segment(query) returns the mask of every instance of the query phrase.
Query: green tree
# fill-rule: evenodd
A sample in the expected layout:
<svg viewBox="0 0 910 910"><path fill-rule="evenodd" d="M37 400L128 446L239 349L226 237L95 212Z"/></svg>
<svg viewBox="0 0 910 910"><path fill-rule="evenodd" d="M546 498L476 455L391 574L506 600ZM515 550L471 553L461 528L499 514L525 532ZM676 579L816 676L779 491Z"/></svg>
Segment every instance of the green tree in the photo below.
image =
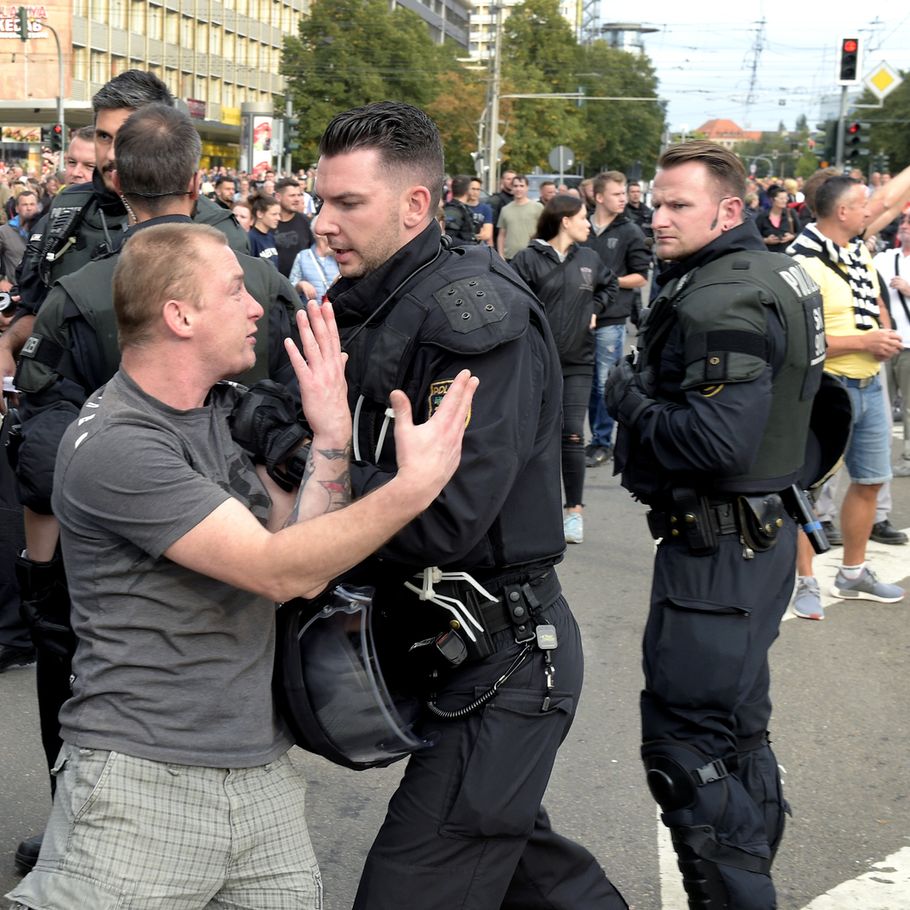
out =
<svg viewBox="0 0 910 910"><path fill-rule="evenodd" d="M513 8L504 25L502 43L502 94L564 93L578 91L576 76L579 50L573 31L559 11L558 0L526 0ZM571 146L579 142L584 133L583 116L574 101L552 99L504 99L501 105L500 134L505 141L501 155L517 170L528 171L538 166L547 168L548 151L560 144Z"/></svg>
<svg viewBox="0 0 910 910"><path fill-rule="evenodd" d="M314 160L319 137L332 116L341 111L367 103L390 99L408 102L426 108L438 93L440 76L452 67L452 53L433 43L425 24L417 15L399 6L391 11L386 0L318 0L311 6L311 15L301 19L298 36L285 38L281 71L288 81L288 95L300 117L301 160Z"/></svg>
<svg viewBox="0 0 910 910"><path fill-rule="evenodd" d="M606 168L629 172L637 162L642 164L642 176L648 179L653 176L665 125L665 105L659 102L618 101L614 102L586 102L582 109L585 131L578 149L579 157L586 162L589 173ZM603 41L596 41L582 48L578 81L586 95L614 97L657 97L658 81L650 60L644 55L633 54L613 48Z"/></svg>
<svg viewBox="0 0 910 910"><path fill-rule="evenodd" d="M478 125L484 108L486 97L487 79L485 74L470 71L458 66L440 76L437 96L425 109L438 125L445 150L447 172L451 175L475 173L475 165L471 155L477 148Z"/></svg>
<svg viewBox="0 0 910 910"><path fill-rule="evenodd" d="M850 118L870 122L871 128L866 143L873 157L872 162L878 156L884 154L888 159L888 170L893 174L910 165L910 71L900 72L903 82L886 97L882 108L878 110L866 110L860 109L850 114ZM867 89L859 100L859 104L876 104L878 99Z"/></svg>

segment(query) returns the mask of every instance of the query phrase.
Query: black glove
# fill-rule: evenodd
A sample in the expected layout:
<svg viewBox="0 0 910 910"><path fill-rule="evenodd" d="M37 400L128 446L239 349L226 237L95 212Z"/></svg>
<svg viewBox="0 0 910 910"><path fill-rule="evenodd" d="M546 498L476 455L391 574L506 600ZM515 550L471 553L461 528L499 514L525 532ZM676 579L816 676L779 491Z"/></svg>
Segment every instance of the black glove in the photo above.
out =
<svg viewBox="0 0 910 910"><path fill-rule="evenodd" d="M75 651L76 637L70 623L70 601L67 582L61 558L58 553L51 562L43 563L33 561L24 556L17 556L15 570L20 590L20 615L28 627L35 647L42 651L70 661Z"/></svg>
<svg viewBox="0 0 910 910"><path fill-rule="evenodd" d="M247 390L235 406L229 418L232 438L253 457L255 462L265 464L270 477L286 491L290 491L301 482L309 448L301 445L312 435L302 418L294 399L284 386L271 380L262 380Z"/></svg>
<svg viewBox="0 0 910 910"><path fill-rule="evenodd" d="M608 375L604 390L604 399L607 410L611 417L627 427L633 428L647 408L656 402L649 395L651 380L635 370L629 355L614 365Z"/></svg>

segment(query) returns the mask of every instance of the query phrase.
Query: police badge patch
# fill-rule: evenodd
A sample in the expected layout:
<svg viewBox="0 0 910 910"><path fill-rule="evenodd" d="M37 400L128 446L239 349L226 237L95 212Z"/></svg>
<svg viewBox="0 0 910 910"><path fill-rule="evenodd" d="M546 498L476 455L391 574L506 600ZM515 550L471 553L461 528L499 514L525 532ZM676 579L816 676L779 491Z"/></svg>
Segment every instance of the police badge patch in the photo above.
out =
<svg viewBox="0 0 910 910"><path fill-rule="evenodd" d="M428 400L428 419L434 414L439 407L445 394L453 383L455 379L445 379L431 382L429 389ZM466 428L469 425L471 417L471 411L469 408L465 423Z"/></svg>

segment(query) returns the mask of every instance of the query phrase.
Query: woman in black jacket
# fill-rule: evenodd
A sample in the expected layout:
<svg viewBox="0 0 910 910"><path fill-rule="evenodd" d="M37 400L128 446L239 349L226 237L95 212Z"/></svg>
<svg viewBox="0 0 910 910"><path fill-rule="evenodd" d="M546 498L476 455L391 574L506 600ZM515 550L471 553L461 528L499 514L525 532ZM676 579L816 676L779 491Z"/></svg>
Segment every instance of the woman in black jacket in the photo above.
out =
<svg viewBox="0 0 910 910"><path fill-rule="evenodd" d="M756 220L756 225L769 251L774 252L785 252L787 248L801 231L801 225L793 209L788 206L789 196L786 189L780 187L774 189L771 194L771 209L766 213L759 214Z"/></svg>
<svg viewBox="0 0 910 910"><path fill-rule="evenodd" d="M579 245L587 239L591 227L583 203L577 196L557 195L547 204L539 219L535 238L510 261L512 265L538 297L545 309L559 353L563 376L562 472L566 499L565 504L564 529L567 543L581 543L583 539L582 499L585 473L584 425L594 368L594 323L596 314L603 312L615 296L617 287L616 278L593 249Z"/></svg>

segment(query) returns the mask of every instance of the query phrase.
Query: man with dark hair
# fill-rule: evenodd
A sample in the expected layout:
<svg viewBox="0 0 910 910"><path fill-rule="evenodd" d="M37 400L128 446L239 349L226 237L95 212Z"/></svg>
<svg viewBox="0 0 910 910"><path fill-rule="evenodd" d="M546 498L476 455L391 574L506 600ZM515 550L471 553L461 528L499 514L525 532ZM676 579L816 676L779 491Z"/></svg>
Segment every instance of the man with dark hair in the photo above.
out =
<svg viewBox="0 0 910 910"><path fill-rule="evenodd" d="M515 170L507 169L501 173L499 190L490 197L490 204L492 212L493 236L493 244L495 247L498 237L498 221L500 213L505 206L512 202L514 198L511 187L512 181L516 174Z"/></svg>
<svg viewBox="0 0 910 910"><path fill-rule="evenodd" d="M597 315L595 333L595 367L588 410L591 439L586 448L586 467L597 467L610 459L613 446L613 422L604 405L603 392L609 370L623 356L625 341L625 324L632 313L639 290L646 284L650 258L642 231L625 213L626 199L626 178L620 171L608 171L595 176L592 186L596 205L590 220L592 229L587 244L599 254L605 266L618 277L618 292L608 308Z"/></svg>
<svg viewBox="0 0 910 910"><path fill-rule="evenodd" d="M275 186L275 194L280 206L279 222L273 232L277 254L277 268L282 275L288 278L296 256L301 250L308 249L313 243L313 236L309 219L304 212L304 192L295 178L286 177L279 180Z"/></svg>
<svg viewBox="0 0 910 910"><path fill-rule="evenodd" d="M810 411L821 376L824 348L820 298L815 284L788 256L766 252L752 220L743 220L745 172L735 153L701 140L670 148L662 155L653 187L656 256L673 264L641 330L641 352L620 362L610 373L605 394L608 408L619 424L614 464L625 488L650 507L648 525L657 546L649 616L643 640L645 687L641 697L643 757L649 787L670 830L691 907L713 910L770 910L778 906L770 870L783 830L785 810L778 767L767 738L770 712L768 655L793 587L797 532L781 494L799 481L805 457Z"/></svg>
<svg viewBox="0 0 910 910"><path fill-rule="evenodd" d="M228 175L220 174L216 179L214 185L214 203L224 209L230 211L233 207L235 199L236 185L234 178Z"/></svg>
<svg viewBox="0 0 910 910"><path fill-rule="evenodd" d="M455 379L448 399L425 426L413 427L404 393L391 396L399 461L397 475L375 494L349 505L350 418L345 395L344 362L330 309L314 305L298 321L306 360L288 343L312 439L298 491L281 489L232 437L230 418L242 391L219 380L249 371L256 361L255 338L263 309L246 290L244 271L221 231L185 219L144 228L124 245L113 279L114 308L123 345L121 366L104 388L95 392L61 442L53 495L72 594L74 691L60 713L64 742L56 768L58 787L37 866L8 896L20 907L67 910L117 904L198 909L221 906L249 910L317 909L322 906L321 883L304 816L305 783L287 755L293 742L272 698L276 602L317 595L332 579L363 558L431 503L455 468L475 382L466 372Z"/></svg>
<svg viewBox="0 0 910 910"><path fill-rule="evenodd" d="M32 618L38 653L38 697L43 743L48 764L52 768L60 747L58 711L70 694L68 598L62 561L58 546L58 524L50 506L54 461L62 436L92 392L109 380L118 368L120 356L112 297L112 281L120 249L57 281L38 313L33 332L23 350L15 381L23 392L20 410L21 428L17 470L20 498L25 507L27 551L18 561L23 600ZM133 222L126 231L124 245L158 223L190 222L201 182L197 170L202 143L190 117L167 104L145 105L117 127L118 168L110 179ZM256 364L240 381L251 382L266 378L293 384L293 374L283 344L292 331L292 318L298 295L270 264L241 253L245 286L267 313L256 336ZM21 844L17 859L21 867L33 864L40 842L31 838ZM58 630L57 636L46 634L48 625Z"/></svg>
<svg viewBox="0 0 910 910"><path fill-rule="evenodd" d="M561 593L555 570L564 550L560 485L560 365L544 313L518 276L484 245L446 249L435 220L444 174L443 152L437 126L421 111L405 103L381 102L336 115L321 138L316 190L323 201L317 224L334 251L342 277L330 288L348 361L346 373L354 419L352 485L355 500L388 482L395 472L395 447L388 434L387 395L394 386L406 389L417 417L433 413L447 397L453 377L468 366L488 391L474 398L459 470L434 503L353 575L376 587L376 603L395 621L402 683L430 703L415 733L435 740L433 747L414 753L367 859L354 905L357 910L386 910L467 907L486 910L508 906L557 910L610 910L626 906L589 852L553 832L541 803L558 747L570 727L581 686L582 657L577 625Z"/></svg>
<svg viewBox="0 0 910 910"><path fill-rule="evenodd" d="M555 182L551 180L542 181L539 187L539 201L541 205L546 206L549 201L557 195L557 187Z"/></svg>
<svg viewBox="0 0 910 910"><path fill-rule="evenodd" d="M451 191L451 199L444 204L443 210L446 236L450 237L455 245L473 244L478 240L475 228L473 214L468 206L468 200L471 183L471 178L467 175L460 175L452 178Z"/></svg>
<svg viewBox="0 0 910 910"><path fill-rule="evenodd" d="M637 181L630 181L627 186L627 202L623 213L640 228L645 237L646 245L650 251L653 244L653 231L651 226L652 210L643 200L642 185Z"/></svg>
<svg viewBox="0 0 910 910"><path fill-rule="evenodd" d="M482 182L479 177L471 177L468 192L468 207L471 211L474 222L474 230L478 241L493 246L493 218L492 209L490 205L481 201Z"/></svg>
<svg viewBox="0 0 910 910"><path fill-rule="evenodd" d="M843 558L831 594L844 599L862 599L891 604L904 598L904 589L881 581L865 563L867 545L876 519L876 498L883 484L891 479L890 424L880 376L882 364L902 350L901 335L892 328L890 316L881 299L878 276L862 237L869 219L868 200L864 184L850 176L830 175L814 192L815 223L806 226L788 250L819 285L823 301L826 345L825 370L845 384L853 406L854 422L845 462L851 480L841 508L841 532L843 536ZM811 551L807 541L801 541L800 585L809 590L797 592L795 607L800 616L814 610L816 619L822 616L818 586L811 574Z"/></svg>
<svg viewBox="0 0 910 910"><path fill-rule="evenodd" d="M35 315L54 283L62 277L78 270L91 261L119 248L127 218L123 205L113 188L112 175L114 170L113 143L118 129L133 111L147 104L158 102L174 106L174 99L166 85L153 74L137 70L127 70L110 80L93 96L95 164L90 183L72 187L55 197L50 210L32 232L19 271L20 302L16 320L0 339L0 375L14 375L16 356L31 333ZM197 203L196 221L214 225L228 236L233 248L244 252L248 250L247 237L230 213L222 211L209 200L202 198Z"/></svg>

